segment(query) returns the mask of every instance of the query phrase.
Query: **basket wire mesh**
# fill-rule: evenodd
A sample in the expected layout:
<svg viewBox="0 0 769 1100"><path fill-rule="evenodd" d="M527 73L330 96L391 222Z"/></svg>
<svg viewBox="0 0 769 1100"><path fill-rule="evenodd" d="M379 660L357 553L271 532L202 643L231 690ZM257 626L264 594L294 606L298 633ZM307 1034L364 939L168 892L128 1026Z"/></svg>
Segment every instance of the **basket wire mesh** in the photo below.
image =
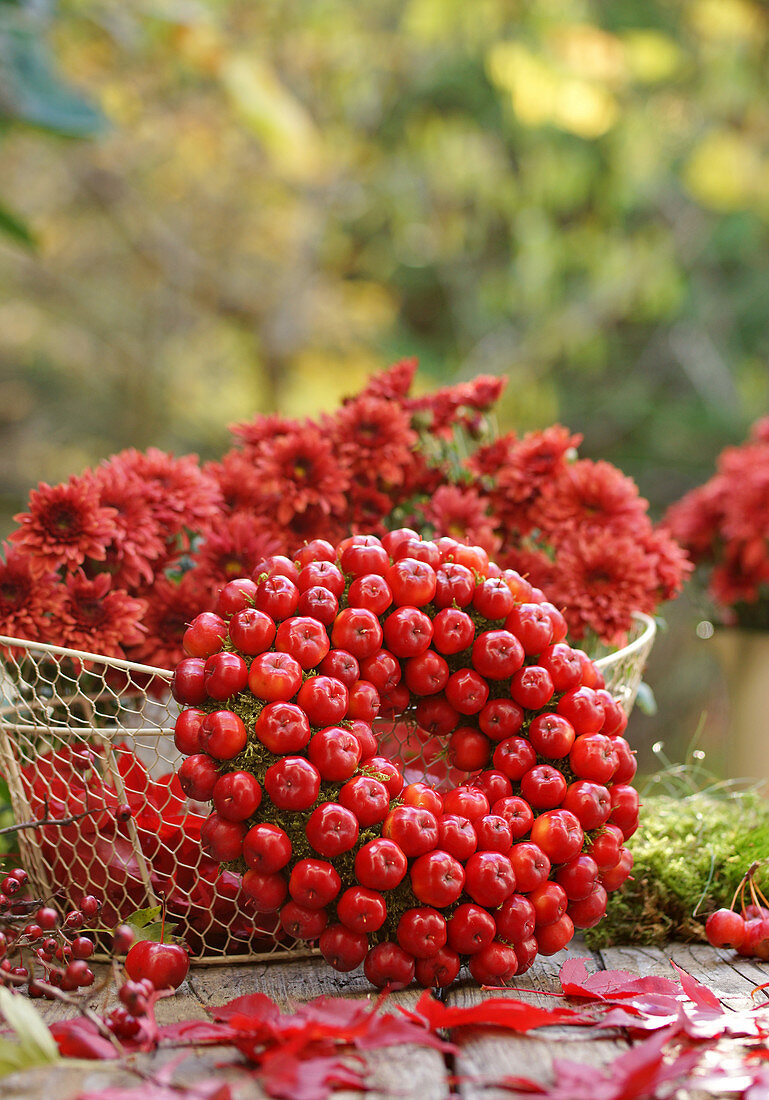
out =
<svg viewBox="0 0 769 1100"><path fill-rule="evenodd" d="M593 662L603 673L607 689L620 703L628 716L631 712L641 683L645 667L656 636L656 624L654 619L648 615L636 611L633 616L634 622L627 644L623 647Z"/></svg>
<svg viewBox="0 0 769 1100"><path fill-rule="evenodd" d="M0 772L7 783L16 824L30 824L17 832L19 851L35 894L63 911L77 907L85 894L92 893L104 902L98 923L109 929L134 912L166 901L167 919L190 948L192 961L203 964L249 961L283 956L304 957L311 953L305 945L297 946L283 933L276 915L257 914L241 893L239 876L223 871L201 853L199 829L210 808L187 800L173 775L181 758L174 744L173 728L178 709L169 692L170 671L64 648L0 636Z"/></svg>
<svg viewBox="0 0 769 1100"><path fill-rule="evenodd" d="M173 774L182 758L174 744L173 729L179 708L170 695L171 672L96 654L0 636L0 772L7 782L16 823L31 823L17 832L20 853L35 891L63 911L77 907L86 893L96 893L103 901L101 924L109 927L126 919L133 911L165 902L169 920L190 948L191 960L199 964L305 957L318 953L287 938L275 914L259 914L241 893L239 876L221 869L201 853L200 827L210 808L186 799ZM441 788L467 780L446 761L445 743L421 730L407 713L395 721L376 722L381 752L401 761L407 782L426 780ZM627 713L631 711L655 634L655 622L640 613L627 646L595 662Z"/></svg>

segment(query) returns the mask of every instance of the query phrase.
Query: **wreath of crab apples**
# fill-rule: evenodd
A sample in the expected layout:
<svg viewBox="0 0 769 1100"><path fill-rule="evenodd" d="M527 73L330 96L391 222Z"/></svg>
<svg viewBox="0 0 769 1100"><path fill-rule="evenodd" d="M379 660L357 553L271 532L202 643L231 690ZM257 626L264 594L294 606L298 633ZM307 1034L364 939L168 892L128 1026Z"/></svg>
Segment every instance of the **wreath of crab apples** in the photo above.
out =
<svg viewBox="0 0 769 1100"><path fill-rule="evenodd" d="M447 986L466 962L478 983L499 984L528 969L537 953L552 954L568 944L576 928L593 927L605 912L607 892L618 888L630 873L633 858L624 844L638 826L638 794L631 785L636 763L623 733L627 719L587 655L567 645L563 615L517 573L496 567L482 549L444 538L428 541L403 528L381 537L354 535L335 546L316 538L290 558L276 555L260 564L252 578L235 579L222 588L214 611L198 614L184 636L186 656L175 668L172 693L183 708L175 725L175 743L185 758L177 774L187 797L214 803L200 836L207 855L242 873L242 891L260 913L272 913L284 939L317 943L329 965L346 972L363 964L366 977L377 987ZM399 763L380 754L372 725L381 714L395 719L407 713L426 737L439 738L464 781L445 790L420 781L405 784Z"/></svg>

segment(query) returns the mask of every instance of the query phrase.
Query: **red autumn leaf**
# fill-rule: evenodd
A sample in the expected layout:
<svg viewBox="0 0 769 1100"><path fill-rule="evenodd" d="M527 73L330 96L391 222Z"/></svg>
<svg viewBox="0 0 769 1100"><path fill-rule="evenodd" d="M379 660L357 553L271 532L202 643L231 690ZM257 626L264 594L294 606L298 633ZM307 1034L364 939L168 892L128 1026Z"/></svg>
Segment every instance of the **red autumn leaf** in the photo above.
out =
<svg viewBox="0 0 769 1100"><path fill-rule="evenodd" d="M281 1015L279 1007L266 995L259 992L238 997L221 1006L216 1006L208 1010L215 1021L230 1021L235 1017L248 1017L260 1022L270 1020L278 1020Z"/></svg>
<svg viewBox="0 0 769 1100"><path fill-rule="evenodd" d="M761 1022L758 1018L755 1010L744 1012L735 1012L722 1009L698 1008L685 1004L680 1006L679 1017L680 1030L690 1038L697 1041L719 1038L724 1036L737 1037L763 1037L767 1032L767 1021Z"/></svg>
<svg viewBox="0 0 769 1100"><path fill-rule="evenodd" d="M283 1048L277 1048L265 1055L260 1068L254 1075L266 1093L277 1100L325 1100L333 1090L340 1088L363 1090L366 1086L362 1075L333 1055L324 1054L299 1058Z"/></svg>
<svg viewBox="0 0 769 1100"><path fill-rule="evenodd" d="M365 1000L345 998L320 997L311 1002L299 1005L290 1013L282 1014L277 1005L264 995L258 993L238 998L211 1011L216 1021L228 1025L231 1042L250 1058L258 1059L260 1046L273 1042L291 1043L295 1050L323 1041L354 1046L359 1049L375 1049L409 1042L438 1049L449 1049L448 1045L424 1026L424 1020L406 1020L400 1015L379 1012L377 1005Z"/></svg>
<svg viewBox="0 0 769 1100"><path fill-rule="evenodd" d="M625 1027L634 1032L649 1032L671 1027L678 1022L680 1003L676 997L640 997L631 1001L613 1002L605 1002L601 1007L602 1014L594 1019L595 1026L603 1028Z"/></svg>
<svg viewBox="0 0 769 1100"><path fill-rule="evenodd" d="M671 964L680 978L681 986L683 990L692 1002L703 1008L710 1008L724 1011L719 999L710 989L685 971L671 960Z"/></svg>
<svg viewBox="0 0 769 1100"><path fill-rule="evenodd" d="M78 1017L73 1019L54 1022L50 1029L61 1055L65 1057L94 1060L113 1060L119 1057L118 1050L109 1040L100 1034L92 1021L84 1017Z"/></svg>
<svg viewBox="0 0 769 1100"><path fill-rule="evenodd" d="M400 1012L410 1018L423 1020L431 1030L468 1026L492 1026L523 1033L536 1028L564 1023L579 1024L592 1024L592 1018L567 1008L543 1009L512 998L490 998L469 1007L443 1004L425 991L412 1012L401 1007Z"/></svg>
<svg viewBox="0 0 769 1100"><path fill-rule="evenodd" d="M639 977L627 971L617 970L597 971L589 976L584 959L571 959L562 964L559 975L564 995L593 1000L608 1000L634 998L640 994L661 994L680 995L681 989L673 980L659 977Z"/></svg>
<svg viewBox="0 0 769 1100"><path fill-rule="evenodd" d="M511 1075L503 1078L493 1083L495 1088L504 1089L508 1089L515 1092L525 1092L542 1095L548 1092L547 1087L529 1078Z"/></svg>
<svg viewBox="0 0 769 1100"><path fill-rule="evenodd" d="M414 1043L439 1049L452 1049L419 1022L414 1022L398 1014L378 1012L379 1005L373 1005L367 1001L323 996L309 1003L298 1006L288 1021L288 1030L293 1030L292 1022L311 1028L317 1036L333 1038L350 1043L360 1050L381 1048L406 1043Z"/></svg>
<svg viewBox="0 0 769 1100"><path fill-rule="evenodd" d="M562 1060L553 1060L555 1081L552 1087L540 1091L545 1100L649 1100L656 1095L659 1086L669 1081L686 1077L701 1059L701 1051L687 1051L671 1061L666 1058L666 1047L672 1034L669 1030L652 1037L622 1053L601 1071L593 1065ZM507 1078L495 1085L516 1089L516 1078Z"/></svg>
<svg viewBox="0 0 769 1100"><path fill-rule="evenodd" d="M238 1033L225 1023L216 1023L208 1021L193 1020L179 1022L160 1026L158 1030L159 1043L163 1046L193 1045L200 1046L222 1046L232 1044Z"/></svg>

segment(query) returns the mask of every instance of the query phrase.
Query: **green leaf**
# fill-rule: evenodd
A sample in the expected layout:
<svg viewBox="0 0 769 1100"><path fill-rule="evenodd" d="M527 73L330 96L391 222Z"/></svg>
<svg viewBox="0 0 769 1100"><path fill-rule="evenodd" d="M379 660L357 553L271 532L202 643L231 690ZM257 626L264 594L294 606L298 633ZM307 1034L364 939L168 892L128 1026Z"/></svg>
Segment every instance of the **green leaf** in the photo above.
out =
<svg viewBox="0 0 769 1100"><path fill-rule="evenodd" d="M38 127L62 136L82 137L93 135L105 129L105 119L102 113L56 74L40 27L24 24L19 20L0 26L0 69L2 73L3 95L0 101L0 117Z"/></svg>
<svg viewBox="0 0 769 1100"><path fill-rule="evenodd" d="M162 907L158 905L136 911L127 918L125 922L135 933L137 940L148 940L156 942L172 942L178 925L167 921L164 929L162 919Z"/></svg>
<svg viewBox="0 0 769 1100"><path fill-rule="evenodd" d="M25 996L12 993L9 989L0 987L0 1013L16 1037L16 1041L0 1037L0 1076L36 1066L52 1064L61 1059L54 1039L39 1013Z"/></svg>
<svg viewBox="0 0 769 1100"><path fill-rule="evenodd" d="M152 923L159 920L162 912L162 908L159 904L155 906L138 910L134 912L126 919L126 923L136 930L141 930Z"/></svg>
<svg viewBox="0 0 769 1100"><path fill-rule="evenodd" d="M636 698L636 703L640 711L647 716L653 716L657 714L657 703L652 688L646 682L642 681L639 685L638 692Z"/></svg>
<svg viewBox="0 0 769 1100"><path fill-rule="evenodd" d="M6 207L0 204L0 232L30 249L36 249L37 241L27 225Z"/></svg>

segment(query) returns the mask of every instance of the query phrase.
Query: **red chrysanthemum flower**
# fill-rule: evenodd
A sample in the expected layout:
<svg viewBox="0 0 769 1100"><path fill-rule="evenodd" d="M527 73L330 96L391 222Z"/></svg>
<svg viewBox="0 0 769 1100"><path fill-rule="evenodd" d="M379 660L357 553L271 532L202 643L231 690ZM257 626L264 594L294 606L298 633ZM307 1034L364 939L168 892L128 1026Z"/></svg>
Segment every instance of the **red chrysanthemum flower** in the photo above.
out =
<svg viewBox="0 0 769 1100"><path fill-rule="evenodd" d="M558 555L557 566L547 591L548 598L563 610L573 638L580 639L590 632L610 644L622 645L632 625L632 613L637 610L644 611L652 610L656 603L656 580L650 559L636 540L629 534L616 535L609 530L598 529L588 537L578 537L562 547Z"/></svg>
<svg viewBox="0 0 769 1100"><path fill-rule="evenodd" d="M576 532L587 534L597 528L612 526L616 531L641 532L651 526L647 514L648 502L640 497L635 482L608 462L580 459L559 469L558 474L544 483L537 503L537 523L545 539L555 546L573 537Z"/></svg>
<svg viewBox="0 0 769 1100"><path fill-rule="evenodd" d="M133 589L152 581L156 563L166 555L166 532L159 525L145 491L145 484L141 478L129 475L116 465L104 464L94 471L94 479L98 488L100 503L115 510L116 535L107 548L103 562L85 564L86 572L90 575L100 572L108 572L112 577L112 588Z"/></svg>
<svg viewBox="0 0 769 1100"><path fill-rule="evenodd" d="M199 585L214 594L230 580L242 577L250 577L258 562L269 555L286 552L285 540L278 537L277 529L266 521L243 513L237 513L220 521L203 539L196 553L196 563L192 572Z"/></svg>
<svg viewBox="0 0 769 1100"><path fill-rule="evenodd" d="M511 432L477 448L468 458L465 463L466 468L474 475L478 477L495 478L500 471L511 462L512 451L518 440L514 432Z"/></svg>
<svg viewBox="0 0 769 1100"><path fill-rule="evenodd" d="M392 487L401 485L408 479L414 460L412 453L418 443L417 435L411 428L408 414L401 407L384 399L362 395L347 402L335 415L324 419L324 426L333 440L340 463L349 470L349 479L362 485L374 485L385 493Z"/></svg>
<svg viewBox="0 0 769 1100"><path fill-rule="evenodd" d="M210 462L205 465L204 470L216 479L223 497L224 510L231 513L244 512L251 514L259 514L265 511L265 494L258 474L255 469L253 458L248 456L243 451L232 449L223 456L220 462Z"/></svg>
<svg viewBox="0 0 769 1100"><path fill-rule="evenodd" d="M581 440L580 436L572 435L562 426L556 425L545 430L527 434L522 440L510 442L506 463L500 466L488 490L492 512L496 516L498 528L505 546L515 546L519 539L537 530L539 526L538 503L544 487L559 476L567 467L569 457Z"/></svg>
<svg viewBox="0 0 769 1100"><path fill-rule="evenodd" d="M691 491L669 509L665 519L666 528L688 551L695 563L710 569L709 592L725 621L740 621L743 625L764 626L769 598L769 431L769 417L754 424L749 441L741 446L725 448L719 457L716 473L709 481Z"/></svg>
<svg viewBox="0 0 769 1100"><path fill-rule="evenodd" d="M562 425L555 425L541 431L528 433L511 448L507 465L499 470L496 481L496 489L504 498L517 503L529 502L556 473L565 468L567 456L579 446L582 436L569 433Z"/></svg>
<svg viewBox="0 0 769 1100"><path fill-rule="evenodd" d="M664 526L681 545L685 547L696 563L705 560L714 553L717 534L722 521L727 486L715 479L693 490L669 508L664 518Z"/></svg>
<svg viewBox="0 0 769 1100"><path fill-rule="evenodd" d="M723 512L719 534L728 541L750 543L760 540L764 545L762 556L767 557L767 541L769 537L769 447L763 444L749 444L741 448L728 448L721 456L717 478L723 493Z"/></svg>
<svg viewBox="0 0 769 1100"><path fill-rule="evenodd" d="M316 427L308 423L292 434L281 437L254 460L255 470L264 494L265 509L275 516L279 524L287 524L293 516L314 506L327 515L342 513L346 507L345 494L348 483L347 473L334 454L331 441Z"/></svg>
<svg viewBox="0 0 769 1100"><path fill-rule="evenodd" d="M361 394L398 402L403 402L407 397L417 370L418 362L416 358L407 358L396 363L387 369L375 373L369 379Z"/></svg>
<svg viewBox="0 0 769 1100"><path fill-rule="evenodd" d="M148 605L143 620L147 635L131 650L129 660L171 670L184 656L182 639L188 625L201 611L208 610L213 606L213 595L210 588L202 585L192 570L177 581L162 575L157 578L152 586L143 593Z"/></svg>
<svg viewBox="0 0 769 1100"><path fill-rule="evenodd" d="M400 502L393 495L381 491L374 486L353 481L347 493L348 502L347 523L350 533L369 533L381 536L386 530L384 520Z"/></svg>
<svg viewBox="0 0 769 1100"><path fill-rule="evenodd" d="M723 610L725 620L732 624L735 620L733 609L734 605L755 603L758 599L767 595L766 587L769 582L769 564L764 556L760 561L756 555L750 553L750 547L746 555L744 546L727 547L723 560L713 568L710 581L709 590L712 597Z"/></svg>
<svg viewBox="0 0 769 1100"><path fill-rule="evenodd" d="M176 457L156 448L150 448L144 453L131 448L112 457L106 465L126 476L140 479L144 486L145 498L167 542L172 541L183 529L202 531L221 514L223 504L222 495L217 480L202 470L197 455Z"/></svg>
<svg viewBox="0 0 769 1100"><path fill-rule="evenodd" d="M295 513L280 531L285 553L291 552L305 543L320 537L335 544L350 533L350 524L349 511L340 516L330 515L318 505L309 505L304 511Z"/></svg>
<svg viewBox="0 0 769 1100"><path fill-rule="evenodd" d="M492 523L488 513L488 499L471 486L443 485L434 492L431 498L423 507L424 518L432 527L436 536L448 535L460 541L483 547L492 556L499 549L500 541L494 533Z"/></svg>
<svg viewBox="0 0 769 1100"><path fill-rule="evenodd" d="M124 590L112 590L110 576L105 573L90 579L79 568L65 579L65 613L67 617L62 630L63 644L71 648L124 658L126 648L140 643L144 635L143 617L146 609L145 601L128 595Z"/></svg>
<svg viewBox="0 0 769 1100"><path fill-rule="evenodd" d="M20 526L10 537L16 548L29 555L31 572L38 577L60 568L71 569L78 567L88 558L104 560L107 547L116 534L114 509L101 506L97 487L92 476L70 477L67 483L51 486L41 482L37 490L31 492L28 512L18 514L14 518Z"/></svg>
<svg viewBox="0 0 769 1100"><path fill-rule="evenodd" d="M241 440L243 448L247 454L253 450L261 454L264 445L271 445L279 439L292 435L301 430L302 424L297 420L286 418L277 414L259 414L250 421L229 426L230 433Z"/></svg>
<svg viewBox="0 0 769 1100"><path fill-rule="evenodd" d="M769 443L769 415L756 421L752 426L750 433L750 437L751 441L764 444Z"/></svg>
<svg viewBox="0 0 769 1100"><path fill-rule="evenodd" d="M685 550L662 528L653 529L638 539L645 555L649 558L656 580L656 602L664 602L675 598L680 592L684 582L694 568ZM638 610L653 611L653 604Z"/></svg>
<svg viewBox="0 0 769 1100"><path fill-rule="evenodd" d="M406 408L413 414L427 414L427 428L437 435L447 435L455 425L460 424L474 434L479 426L481 415L489 410L498 400L506 384L506 379L490 376L480 376L470 382L457 384L405 402Z"/></svg>
<svg viewBox="0 0 769 1100"><path fill-rule="evenodd" d="M0 560L0 634L31 641L41 641L53 644L61 644L61 630L66 618L63 599L63 588L55 574L34 574L31 555L20 552L10 544L4 543Z"/></svg>

